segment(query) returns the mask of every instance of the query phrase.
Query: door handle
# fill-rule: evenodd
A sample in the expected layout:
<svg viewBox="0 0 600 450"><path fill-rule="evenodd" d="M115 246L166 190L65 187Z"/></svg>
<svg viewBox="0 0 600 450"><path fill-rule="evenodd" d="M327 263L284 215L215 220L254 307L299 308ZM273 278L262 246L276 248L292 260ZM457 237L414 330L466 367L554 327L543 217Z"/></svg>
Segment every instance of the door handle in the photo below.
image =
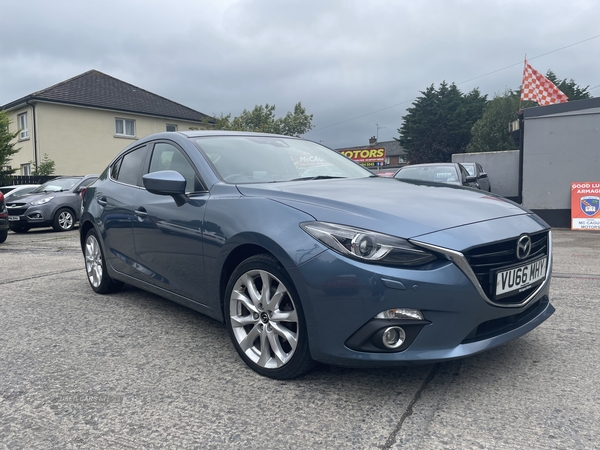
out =
<svg viewBox="0 0 600 450"><path fill-rule="evenodd" d="M102 198L96 198L97 203L104 207L107 205L107 201L105 197L100 197Z"/></svg>
<svg viewBox="0 0 600 450"><path fill-rule="evenodd" d="M134 215L140 218L140 219L144 219L147 217L147 213L144 207L140 207L134 211Z"/></svg>

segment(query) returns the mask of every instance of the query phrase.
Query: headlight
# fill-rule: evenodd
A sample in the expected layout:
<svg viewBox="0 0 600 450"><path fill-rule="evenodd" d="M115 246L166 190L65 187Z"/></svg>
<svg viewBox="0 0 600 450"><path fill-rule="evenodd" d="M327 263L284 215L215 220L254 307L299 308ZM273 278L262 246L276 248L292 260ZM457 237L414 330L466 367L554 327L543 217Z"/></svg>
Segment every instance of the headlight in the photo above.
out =
<svg viewBox="0 0 600 450"><path fill-rule="evenodd" d="M305 222L300 224L301 228L313 237L338 253L366 262L376 263L384 265L401 266L414 266L424 264L436 259L435 255L424 250L419 249L404 239L371 231L335 224L323 222Z"/></svg>
<svg viewBox="0 0 600 450"><path fill-rule="evenodd" d="M55 197L51 196L48 196L36 201L31 203L33 205L41 205L47 203L53 199Z"/></svg>

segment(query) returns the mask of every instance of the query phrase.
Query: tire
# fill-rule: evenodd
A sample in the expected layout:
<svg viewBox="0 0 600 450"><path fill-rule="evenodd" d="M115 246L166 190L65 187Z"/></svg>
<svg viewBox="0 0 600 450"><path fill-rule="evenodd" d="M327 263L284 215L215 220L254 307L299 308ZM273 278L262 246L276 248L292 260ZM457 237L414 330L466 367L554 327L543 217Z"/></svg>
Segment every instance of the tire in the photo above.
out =
<svg viewBox="0 0 600 450"><path fill-rule="evenodd" d="M52 228L56 231L69 231L73 229L75 224L75 217L73 213L70 209L66 208L62 208L57 211L54 217Z"/></svg>
<svg viewBox="0 0 600 450"><path fill-rule="evenodd" d="M10 230L16 233L25 233L29 231L30 227L28 226L19 226L15 227L10 227Z"/></svg>
<svg viewBox="0 0 600 450"><path fill-rule="evenodd" d="M225 293L224 309L225 319L230 336L236 350L245 363L258 374L275 379L283 380L299 377L311 369L315 364L310 355L304 315L295 287L281 265L270 255L262 254L253 256L245 260L235 269L230 278ZM265 281L269 284L269 296L263 288Z"/></svg>
<svg viewBox="0 0 600 450"><path fill-rule="evenodd" d="M6 241L8 234L8 229L5 229L0 231L0 243L2 243Z"/></svg>
<svg viewBox="0 0 600 450"><path fill-rule="evenodd" d="M105 294L118 291L123 287L124 283L114 280L109 276L106 268L106 264L102 249L96 231L92 228L87 234L85 240L84 251L85 265L87 278L90 285L95 292L101 294Z"/></svg>

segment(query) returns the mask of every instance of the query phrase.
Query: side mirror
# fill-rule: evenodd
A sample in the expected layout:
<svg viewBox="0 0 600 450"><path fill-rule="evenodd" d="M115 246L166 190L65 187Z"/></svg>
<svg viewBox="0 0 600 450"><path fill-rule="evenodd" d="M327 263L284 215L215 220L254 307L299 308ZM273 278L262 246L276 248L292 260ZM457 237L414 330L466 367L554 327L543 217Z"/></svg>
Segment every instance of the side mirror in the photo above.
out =
<svg viewBox="0 0 600 450"><path fill-rule="evenodd" d="M466 177L466 182L469 183L473 183L477 182L477 176L470 176L470 175Z"/></svg>
<svg viewBox="0 0 600 450"><path fill-rule="evenodd" d="M186 183L185 178L178 172L171 170L165 170L147 174L142 177L144 186L148 192L158 195L170 195L175 201L178 207L186 203L188 197L185 195Z"/></svg>
<svg viewBox="0 0 600 450"><path fill-rule="evenodd" d="M487 178L488 176L488 174L484 172L481 172L480 174L480 178Z"/></svg>

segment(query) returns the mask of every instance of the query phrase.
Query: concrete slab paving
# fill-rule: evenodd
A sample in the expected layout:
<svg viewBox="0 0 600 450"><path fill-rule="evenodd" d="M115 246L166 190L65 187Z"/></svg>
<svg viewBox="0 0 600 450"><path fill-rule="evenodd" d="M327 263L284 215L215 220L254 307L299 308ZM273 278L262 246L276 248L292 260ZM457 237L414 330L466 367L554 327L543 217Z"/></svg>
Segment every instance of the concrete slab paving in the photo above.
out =
<svg viewBox="0 0 600 450"><path fill-rule="evenodd" d="M230 342L224 325L156 296L130 287L115 295L95 295L87 283L76 231L67 233L41 232L18 235L11 233L0 249L0 448L41 448L54 449L87 448L246 448L250 449L343 448L371 448L594 449L600 436L600 390L595 379L600 365L597 325L599 313L600 264L595 256L600 253L600 233L554 230L554 271L562 275L553 279L551 299L558 312L530 334L489 352L455 362L382 370L355 370L321 366L301 379L283 383L258 376L242 363Z"/></svg>

